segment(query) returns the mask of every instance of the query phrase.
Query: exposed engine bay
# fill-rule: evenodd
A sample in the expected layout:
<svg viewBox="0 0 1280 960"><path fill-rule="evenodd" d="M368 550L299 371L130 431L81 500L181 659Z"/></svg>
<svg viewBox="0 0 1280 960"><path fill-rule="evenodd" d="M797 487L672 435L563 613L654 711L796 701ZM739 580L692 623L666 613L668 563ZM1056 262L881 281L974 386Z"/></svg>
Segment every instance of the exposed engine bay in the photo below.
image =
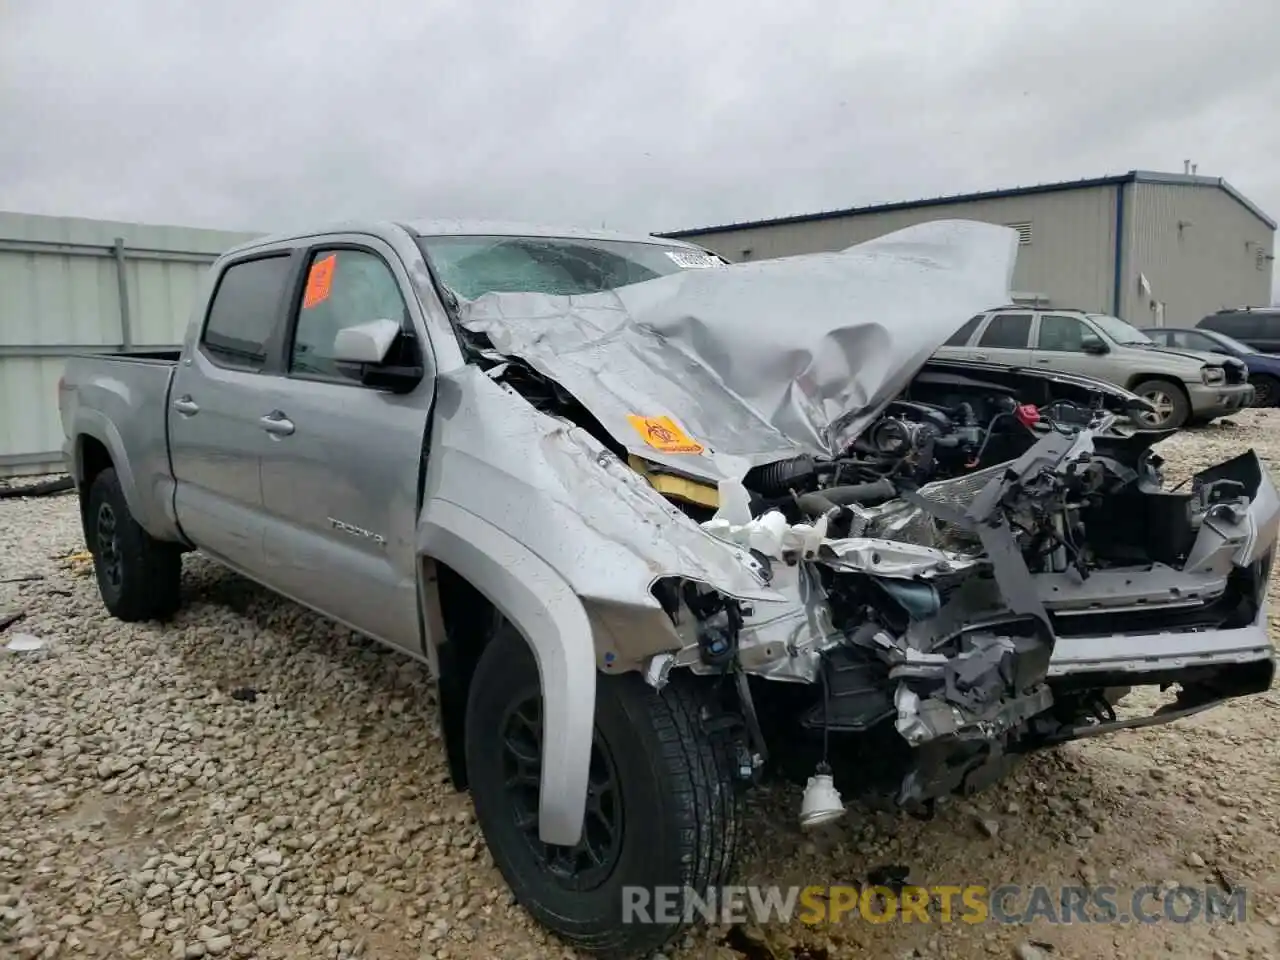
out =
<svg viewBox="0 0 1280 960"><path fill-rule="evenodd" d="M1178 490L1165 490L1154 442L1163 437L1104 411L1067 426L1046 409L1023 404L1004 411L1017 426L1003 442L1024 447L1021 456L985 467L980 449L991 444L994 427L956 421L952 411L902 403L891 407L840 462L785 464L761 474L771 482L785 473L793 485L785 497L775 482L748 492L751 517L739 524L722 512L703 527L750 550L768 577L794 578L810 601L806 616L829 615L819 632L771 622L753 623L752 612L686 584L683 608L668 596L667 607L696 639L674 662L707 673L735 660L757 676L817 685L750 684L762 744L792 765L830 764L864 792L879 787L901 806L928 805L945 792L976 789L1000 775L1012 756L1043 746L1131 724L1116 719L1113 702L1135 683L1179 684L1179 698L1158 721L1193 712L1231 696L1268 689L1274 667L1229 644L1217 658L1160 657L1154 636L1190 638L1205 630L1245 631L1261 618L1274 549L1250 550L1261 524L1275 523L1274 495L1257 503L1264 471L1252 452L1199 475ZM1073 675L1067 650L1078 637L1105 656ZM830 734L862 734L855 750L827 750ZM889 728L917 750L909 756L894 748Z"/></svg>
<svg viewBox="0 0 1280 960"><path fill-rule="evenodd" d="M463 323L490 378L549 416L586 431L715 542L732 552L771 599L750 599L694 576L656 575L648 587L672 630L673 644L638 664L646 680L659 689L676 679L705 678L722 691L726 722L738 730L739 769L747 779L772 766L803 780L807 770L913 809L1000 778L1012 757L1047 745L1136 725L1166 722L1232 697L1268 689L1275 667L1265 621L1265 594L1280 523L1280 497L1252 451L1166 489L1154 444L1168 434L1139 427L1142 399L1106 383L1056 372L932 358L932 351L978 307L999 301L995 295L962 287L949 320L922 330L918 305L876 301L875 322L845 320L853 268L833 280L825 264L772 264L780 304L830 294L830 302L811 307L813 338L787 352L767 323L743 333L743 314L760 313L760 280L751 272L702 271L621 289L611 299L504 297L476 300ZM1177 685L1178 699L1153 717L1120 720L1114 707L1127 686ZM867 254L867 272L913 272L922 261L893 245ZM967 275L978 268L938 262L929 267ZM635 543L661 541L661 523Z"/></svg>

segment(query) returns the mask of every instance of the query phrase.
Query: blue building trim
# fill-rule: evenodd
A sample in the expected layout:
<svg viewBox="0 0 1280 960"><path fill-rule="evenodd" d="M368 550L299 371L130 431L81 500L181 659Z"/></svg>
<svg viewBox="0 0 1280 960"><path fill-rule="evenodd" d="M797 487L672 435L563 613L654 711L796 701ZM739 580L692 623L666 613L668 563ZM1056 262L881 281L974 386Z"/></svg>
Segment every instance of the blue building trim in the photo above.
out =
<svg viewBox="0 0 1280 960"><path fill-rule="evenodd" d="M1113 293L1112 315L1119 317L1120 313L1122 296L1122 289L1125 218L1126 181L1116 185L1116 204L1114 256Z"/></svg>

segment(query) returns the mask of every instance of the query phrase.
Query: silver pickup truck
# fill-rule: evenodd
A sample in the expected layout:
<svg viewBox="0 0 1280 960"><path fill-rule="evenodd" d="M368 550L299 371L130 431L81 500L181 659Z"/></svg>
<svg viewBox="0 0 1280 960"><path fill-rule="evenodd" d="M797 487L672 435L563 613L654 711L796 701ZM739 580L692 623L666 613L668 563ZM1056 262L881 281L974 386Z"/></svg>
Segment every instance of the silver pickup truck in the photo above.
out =
<svg viewBox="0 0 1280 960"><path fill-rule="evenodd" d="M257 241L228 252L211 267L180 354L172 359L71 358L59 389L67 455L104 604L121 619L167 618L180 606L182 553L194 550L431 666L454 783L470 790L491 854L521 904L567 941L605 956L634 955L666 943L731 874L744 787L775 772L804 784L799 820L809 828L842 816L849 792L927 813L937 800L991 783L1020 755L1072 739L1176 718L1269 687L1275 666L1264 603L1280 521L1280 500L1261 461L1250 451L1166 490L1144 400L1119 387L1068 373L932 357L974 313L1007 300L1017 235L1003 227L952 220L915 227L840 252L731 266L691 245L644 237L466 224L357 224ZM1174 685L1178 696L1156 715L1120 718L1114 707L1128 686Z"/></svg>

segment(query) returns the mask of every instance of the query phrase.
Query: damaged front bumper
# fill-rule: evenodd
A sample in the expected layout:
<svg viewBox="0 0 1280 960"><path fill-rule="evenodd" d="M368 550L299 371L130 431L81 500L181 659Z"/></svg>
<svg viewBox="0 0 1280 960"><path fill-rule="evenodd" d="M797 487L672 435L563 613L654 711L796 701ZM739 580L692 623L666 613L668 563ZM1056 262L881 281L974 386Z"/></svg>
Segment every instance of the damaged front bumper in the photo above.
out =
<svg viewBox="0 0 1280 960"><path fill-rule="evenodd" d="M1267 632L1266 595L1280 523L1280 495L1253 451L1197 475L1194 490L1227 492L1217 500L1207 494L1202 512L1192 497L1148 488L1154 509L1195 513L1194 532L1176 563L1167 555L1144 563L1033 573L1018 548L1006 513L1010 492L1044 474L1094 455L1093 433L1048 436L1017 461L987 474L976 494L970 477L962 508L924 489L882 510L878 519L900 533L926 513L968 535L971 552L872 536L824 539L809 524L782 531L761 521L706 524L717 535L741 545L774 547L763 574L771 588L789 599L787 606L758 604L744 608L736 637L736 661L742 672L767 679L822 686L804 720L806 728L859 734L891 723L903 742L920 755L949 756L929 773L910 773L899 788L899 802L922 801L971 783L979 770L991 772L1002 758L1048 744L1137 725L1167 722L1229 699L1269 689L1275 672L1275 651ZM1108 697L1117 687L1178 685L1178 701L1149 717L1119 720ZM902 610L901 628L852 614L851 601L870 592L893 599ZM715 672L724 666L707 662L705 638L696 636L668 662L699 672Z"/></svg>

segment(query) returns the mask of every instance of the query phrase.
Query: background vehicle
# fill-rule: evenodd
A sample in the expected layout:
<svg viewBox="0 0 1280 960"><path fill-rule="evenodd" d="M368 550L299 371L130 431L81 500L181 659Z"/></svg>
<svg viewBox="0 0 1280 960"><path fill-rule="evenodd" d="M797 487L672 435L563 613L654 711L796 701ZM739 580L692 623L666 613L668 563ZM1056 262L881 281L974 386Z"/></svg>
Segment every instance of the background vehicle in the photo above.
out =
<svg viewBox="0 0 1280 960"><path fill-rule="evenodd" d="M1040 366L1092 376L1125 387L1149 401L1156 410L1145 419L1151 427L1176 428L1193 421L1206 422L1252 403L1254 389L1247 384L1245 364L1224 355L1159 347L1138 329L1114 316L1070 310L1038 310L1009 306L976 315L955 333L938 352L939 357L979 359L1016 366Z"/></svg>
<svg viewBox="0 0 1280 960"><path fill-rule="evenodd" d="M1193 329L1158 327L1142 329L1157 344L1205 353L1218 353L1234 357L1248 365L1248 382L1256 389L1252 406L1267 407L1280 405L1280 356L1258 352L1250 346L1222 333L1205 328Z"/></svg>
<svg viewBox="0 0 1280 960"><path fill-rule="evenodd" d="M105 607L125 621L168 616L179 606L181 553L195 548L272 589L430 665L454 784L470 790L489 851L517 899L535 918L579 947L611 956L638 955L669 941L688 914L627 924L623 886L705 893L731 876L740 821L740 790L770 768L809 781L801 823L821 823L845 812L831 778L915 809L998 780L1013 757L1069 739L1173 719L1269 687L1274 670L1264 595L1280 518L1280 497L1253 453L1199 473L1183 490L1164 491L1150 446L1164 433L1136 430L1130 417L1147 406L1123 388L1065 372L927 359L961 320L1007 289L1017 235L989 224L954 222L919 226L840 254L727 267L695 248L644 238L384 222L260 240L228 252L211 267L178 361L71 358L59 390L67 458ZM1155 716L1119 721L1110 707L1114 687L1177 682L1181 699ZM798 381L835 391L767 418L742 399L756 389L787 395ZM794 439L826 415L839 424L817 449ZM804 298L787 326L776 317Z"/></svg>
<svg viewBox="0 0 1280 960"><path fill-rule="evenodd" d="M1245 307L1236 309L1225 309L1205 317L1197 323L1196 328L1225 334L1261 353L1280 353L1280 307Z"/></svg>

